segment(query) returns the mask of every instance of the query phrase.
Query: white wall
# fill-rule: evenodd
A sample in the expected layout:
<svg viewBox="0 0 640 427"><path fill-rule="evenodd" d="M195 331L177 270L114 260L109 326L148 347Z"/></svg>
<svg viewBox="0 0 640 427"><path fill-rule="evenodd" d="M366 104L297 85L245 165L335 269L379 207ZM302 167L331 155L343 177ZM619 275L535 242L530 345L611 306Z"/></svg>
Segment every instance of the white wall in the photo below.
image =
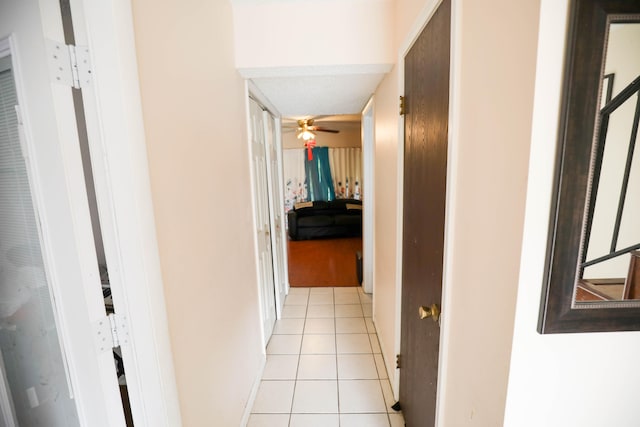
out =
<svg viewBox="0 0 640 427"><path fill-rule="evenodd" d="M276 67L364 64L387 64L393 62L393 36L390 16L393 17L393 2L389 0L332 0L268 1L264 2L235 0L233 8L234 12L235 55L237 68Z"/></svg>
<svg viewBox="0 0 640 427"><path fill-rule="evenodd" d="M258 311L258 291L254 255L254 245L244 84L234 66L232 11L228 1L192 0L133 0L133 7L140 80L152 192L178 390L184 426L238 426L263 359Z"/></svg>
<svg viewBox="0 0 640 427"><path fill-rule="evenodd" d="M375 93L376 104L374 113L375 133L375 181L374 185L375 197L374 215L375 221L373 225L375 238L374 243L374 320L387 370L392 383L396 382L395 356L398 351L399 333L397 318L399 312L397 308L398 301L396 283L397 268L396 263L398 183L403 180L398 175L398 96L397 65L385 78Z"/></svg>
<svg viewBox="0 0 640 427"><path fill-rule="evenodd" d="M452 118L450 124L450 193L445 265L446 271L443 307L445 340L442 350L444 356L441 377L440 426L497 426L502 424L506 398L522 235L532 114L539 7L539 1L515 2L509 0L455 1L453 12L453 94L451 98Z"/></svg>
<svg viewBox="0 0 640 427"><path fill-rule="evenodd" d="M565 37L567 17L567 0L542 0L533 125L523 245L507 402L504 425L508 427L561 427L570 426L599 427L603 426L636 427L640 418L640 408L637 404L637 397L640 392L640 371L637 366L640 355L640 332L539 335L536 331L543 277L555 149L557 137L563 56L563 42Z"/></svg>

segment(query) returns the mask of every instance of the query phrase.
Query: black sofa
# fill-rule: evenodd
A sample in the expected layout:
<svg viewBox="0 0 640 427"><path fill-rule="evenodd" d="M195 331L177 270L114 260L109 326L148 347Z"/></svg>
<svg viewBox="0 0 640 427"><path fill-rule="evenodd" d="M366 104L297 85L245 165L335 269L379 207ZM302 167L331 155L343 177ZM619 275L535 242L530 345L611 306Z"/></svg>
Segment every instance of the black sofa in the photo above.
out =
<svg viewBox="0 0 640 427"><path fill-rule="evenodd" d="M299 203L288 213L288 230L291 240L305 240L318 238L341 237L356 237L362 235L362 201L353 199L339 199L332 201L319 201Z"/></svg>

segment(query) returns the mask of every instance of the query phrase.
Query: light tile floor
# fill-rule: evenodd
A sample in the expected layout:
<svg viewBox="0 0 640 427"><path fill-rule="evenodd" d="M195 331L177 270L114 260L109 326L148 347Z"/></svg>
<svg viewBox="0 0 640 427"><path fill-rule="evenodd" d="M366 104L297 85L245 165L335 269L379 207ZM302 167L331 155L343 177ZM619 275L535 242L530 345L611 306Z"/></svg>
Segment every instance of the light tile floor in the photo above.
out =
<svg viewBox="0 0 640 427"><path fill-rule="evenodd" d="M404 427L403 416L390 408L394 401L376 332L371 316L371 296L362 292L360 287L342 288L291 288L283 309L283 318L277 321L267 348L267 363L247 427Z"/></svg>

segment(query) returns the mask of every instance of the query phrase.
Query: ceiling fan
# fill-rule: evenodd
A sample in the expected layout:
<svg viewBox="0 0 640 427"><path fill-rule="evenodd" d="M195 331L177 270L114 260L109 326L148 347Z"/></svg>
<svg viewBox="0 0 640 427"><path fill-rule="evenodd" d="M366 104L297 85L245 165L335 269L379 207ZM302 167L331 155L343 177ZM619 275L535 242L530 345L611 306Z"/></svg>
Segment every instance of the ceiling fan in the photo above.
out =
<svg viewBox="0 0 640 427"><path fill-rule="evenodd" d="M315 133L318 132L339 133L340 131L335 129L331 129L319 126L314 125L316 119L310 118L306 119L297 119L297 138L305 141L314 140L316 136ZM290 126L290 128L295 128L295 124L294 126Z"/></svg>

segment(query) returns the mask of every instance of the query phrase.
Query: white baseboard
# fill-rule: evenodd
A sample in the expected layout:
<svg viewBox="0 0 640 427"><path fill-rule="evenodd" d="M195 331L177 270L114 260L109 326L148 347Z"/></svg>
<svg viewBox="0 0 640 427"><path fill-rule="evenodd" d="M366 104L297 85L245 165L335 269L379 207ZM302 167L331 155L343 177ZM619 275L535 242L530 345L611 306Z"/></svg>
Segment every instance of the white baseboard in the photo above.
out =
<svg viewBox="0 0 640 427"><path fill-rule="evenodd" d="M262 378L266 363L266 355L263 353L260 367L250 393L249 398L245 407L243 415L240 423L240 427L246 427L248 423L249 419L257 394Z"/></svg>

